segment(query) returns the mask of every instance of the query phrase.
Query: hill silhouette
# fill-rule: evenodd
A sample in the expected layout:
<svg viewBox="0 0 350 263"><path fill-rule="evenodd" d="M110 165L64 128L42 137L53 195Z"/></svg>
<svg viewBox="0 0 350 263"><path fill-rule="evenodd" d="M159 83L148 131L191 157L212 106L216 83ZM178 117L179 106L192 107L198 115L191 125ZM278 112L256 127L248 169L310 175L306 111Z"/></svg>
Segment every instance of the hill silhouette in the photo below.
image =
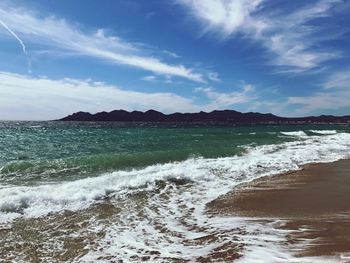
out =
<svg viewBox="0 0 350 263"><path fill-rule="evenodd" d="M86 112L77 112L60 119L60 121L100 121L109 122L113 121L118 122L173 122L196 123L207 123L211 122L216 123L252 124L256 123L271 124L289 123L294 124L301 123L350 123L350 116L339 116L327 115L292 118L281 117L268 113L263 113L253 112L243 113L232 110L215 110L211 112L185 113L178 113L166 114L153 110L149 110L145 112L135 111L130 112L123 110L116 110L109 112L100 112L93 114Z"/></svg>

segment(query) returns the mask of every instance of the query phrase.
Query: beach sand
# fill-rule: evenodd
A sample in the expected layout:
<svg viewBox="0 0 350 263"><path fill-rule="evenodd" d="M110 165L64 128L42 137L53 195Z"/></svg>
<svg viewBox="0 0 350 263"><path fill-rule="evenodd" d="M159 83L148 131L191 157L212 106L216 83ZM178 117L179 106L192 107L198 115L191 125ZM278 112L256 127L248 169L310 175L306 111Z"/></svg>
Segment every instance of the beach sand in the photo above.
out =
<svg viewBox="0 0 350 263"><path fill-rule="evenodd" d="M296 256L337 256L343 262L350 262L350 160L342 160L332 163L307 165L301 171L259 179L243 185L239 188L208 204L208 212L214 214L247 216L247 217L285 220L286 223L279 227L282 229L292 230L288 236L288 242L291 248L298 243L309 241L307 246L295 251Z"/></svg>
<svg viewBox="0 0 350 263"><path fill-rule="evenodd" d="M314 164L305 166L303 170L292 173L261 178L246 184L242 184L239 188L213 201L208 204L208 213L213 216L246 217L254 223L267 224L282 230L288 230L286 238L282 245L296 257L331 256L337 262L350 262L350 160L342 160L337 162L325 164ZM106 200L83 211L58 213L38 218L20 218L15 221L11 228L0 229L0 258L5 262L18 262L20 258L27 262L38 262L49 261L56 262L77 261L91 250L95 251L99 249L99 240L103 239L106 234L106 229L91 225L91 219L96 219L104 225L108 226L118 222L120 210L117 205ZM233 226L232 230L227 229L194 239L183 240L189 244L198 246L211 244L218 240L225 240L222 246L218 247L207 255L196 258L196 262L233 262L246 254L240 238L231 238L247 233L244 227ZM187 262L180 258L166 258L152 254L140 258L135 254L134 262L148 261L151 256L155 259L166 262ZM113 257L101 254L100 260L113 262ZM280 224L269 224L277 221L284 221ZM205 232L205 229L198 229L198 232ZM269 262L282 262L280 261L265 261Z"/></svg>

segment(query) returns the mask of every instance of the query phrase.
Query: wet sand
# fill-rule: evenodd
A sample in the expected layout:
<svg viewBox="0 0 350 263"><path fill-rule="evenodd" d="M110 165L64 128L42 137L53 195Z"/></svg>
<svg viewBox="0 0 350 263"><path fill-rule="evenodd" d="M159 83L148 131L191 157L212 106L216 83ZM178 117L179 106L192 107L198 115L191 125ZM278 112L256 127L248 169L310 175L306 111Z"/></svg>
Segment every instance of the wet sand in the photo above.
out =
<svg viewBox="0 0 350 263"><path fill-rule="evenodd" d="M224 214L246 216L256 218L264 218L268 220L279 219L287 220L285 224L279 227L288 230L293 230L288 236L288 242L291 248L298 243L309 241L309 245L295 251L296 256L335 256L350 261L350 160L341 160L333 163L321 164L313 164L305 166L303 170L287 174L258 179L250 183L243 185L238 189L208 204L208 212L216 214Z"/></svg>
<svg viewBox="0 0 350 263"><path fill-rule="evenodd" d="M8 228L0 228L0 262L31 262L35 263L48 262L70 262L74 261L78 262L80 257L84 256L92 249L96 249L98 240L105 235L103 228L96 231L91 224L91 219L95 219L109 223L109 218L118 214L119 210L115 207L107 203L102 203L98 205L93 206L83 211L75 212L65 211L62 213L49 215L45 217L33 218L19 218Z"/></svg>
<svg viewBox="0 0 350 263"><path fill-rule="evenodd" d="M350 262L350 160L342 160L337 162L328 164L316 164L305 166L304 170L292 173L259 179L244 185L232 192L208 204L208 213L215 215L246 216L264 224L269 224L277 219L282 219L284 223L275 225L276 228L290 230L287 235L287 241L283 245L295 255L300 257L319 256L337 256L336 262ZM106 230L99 225L108 226L118 222L122 204L118 202L113 203L108 199L83 211L58 213L39 218L20 218L15 221L11 228L0 229L0 262L18 262L22 260L26 262L64 262L77 261L90 251L96 251L101 249L98 242L106 236ZM244 246L239 238L231 238L240 235L244 235L247 230L243 227L233 226L231 235L227 229L194 239L183 239L190 246L204 246L215 242L219 239L226 242L206 255L196 258L196 262L233 262L245 253ZM159 251L147 251L140 254L144 256L135 255L131 260L137 262L155 259L166 262L188 262L180 258L164 258ZM117 262L121 259L102 254L99 260L109 262ZM135 199L139 205L140 215L142 217L143 197ZM167 231L166 227L159 225L159 229ZM205 232L205 229L198 229L198 232ZM309 240L306 245L305 240Z"/></svg>

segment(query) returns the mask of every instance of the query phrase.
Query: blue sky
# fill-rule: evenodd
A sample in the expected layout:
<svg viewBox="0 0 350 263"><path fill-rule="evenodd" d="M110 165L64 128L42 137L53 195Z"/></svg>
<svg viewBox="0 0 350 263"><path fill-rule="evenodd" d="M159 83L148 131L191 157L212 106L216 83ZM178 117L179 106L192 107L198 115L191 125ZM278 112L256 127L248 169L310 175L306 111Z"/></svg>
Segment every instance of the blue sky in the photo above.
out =
<svg viewBox="0 0 350 263"><path fill-rule="evenodd" d="M250 111L269 112L283 116L298 116L328 114L344 115L350 113L350 0L298 0L294 1L268 0L105 0L59 0L2 0L0 6L0 119L31 120L55 119L80 110L89 112L110 111L115 109L138 110L156 109L167 113L180 112L210 111L216 109L232 109L246 112Z"/></svg>

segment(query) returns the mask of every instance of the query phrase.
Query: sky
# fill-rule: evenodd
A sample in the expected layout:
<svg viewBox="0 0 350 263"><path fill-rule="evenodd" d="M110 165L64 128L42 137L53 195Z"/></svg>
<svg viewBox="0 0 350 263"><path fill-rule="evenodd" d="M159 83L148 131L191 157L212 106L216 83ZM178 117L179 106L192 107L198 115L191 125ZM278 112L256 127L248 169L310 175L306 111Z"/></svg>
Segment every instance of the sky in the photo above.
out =
<svg viewBox="0 0 350 263"><path fill-rule="evenodd" d="M326 114L350 115L350 0L138 0L0 0L0 120L48 120L60 118L77 111L87 111L93 113L118 109L147 111L153 109L167 113L208 111L224 109L231 109L243 112L269 112L281 116L305 116Z"/></svg>

